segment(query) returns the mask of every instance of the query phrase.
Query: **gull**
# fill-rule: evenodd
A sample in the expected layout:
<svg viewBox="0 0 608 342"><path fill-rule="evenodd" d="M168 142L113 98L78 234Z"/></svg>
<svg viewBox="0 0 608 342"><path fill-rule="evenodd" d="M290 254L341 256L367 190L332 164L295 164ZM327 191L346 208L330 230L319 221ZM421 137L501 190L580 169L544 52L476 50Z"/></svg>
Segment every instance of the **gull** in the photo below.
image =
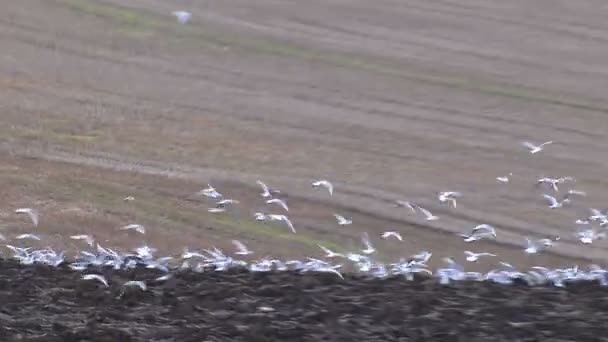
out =
<svg viewBox="0 0 608 342"><path fill-rule="evenodd" d="M39 214L37 210L36 209L28 208L20 208L15 210L15 213L20 214L27 214L35 226L38 226L39 220Z"/></svg>
<svg viewBox="0 0 608 342"><path fill-rule="evenodd" d="M425 263L432 257L432 253L428 251L423 251L415 255L411 256L411 259L418 262Z"/></svg>
<svg viewBox="0 0 608 342"><path fill-rule="evenodd" d="M467 261L471 262L475 262L482 256L496 256L495 254L483 252L479 253L475 253L470 251L464 251L464 253L467 257L466 258Z"/></svg>
<svg viewBox="0 0 608 342"><path fill-rule="evenodd" d="M471 242L475 241L480 240L486 237L491 237L496 238L496 229L492 226L488 224L480 224L473 228L470 235L464 234L460 235L465 238L464 241L467 242Z"/></svg>
<svg viewBox="0 0 608 342"><path fill-rule="evenodd" d="M286 215L281 215L271 214L267 217L272 221L281 221L286 223L293 233L296 233L296 231L292 223Z"/></svg>
<svg viewBox="0 0 608 342"><path fill-rule="evenodd" d="M594 240L599 239L605 238L606 234L604 232L600 233L598 233L594 230L593 229L589 229L587 230L581 231L577 233L577 235L580 241L584 244L591 244Z"/></svg>
<svg viewBox="0 0 608 342"><path fill-rule="evenodd" d="M40 242L41 238L36 235L32 234L22 234L17 236L16 235L15 239L19 239L19 240L24 239L28 239L39 240Z"/></svg>
<svg viewBox="0 0 608 342"><path fill-rule="evenodd" d="M462 195L460 192L448 191L446 192L441 192L438 194L438 198L441 203L449 202L455 209L456 207L456 198L462 197Z"/></svg>
<svg viewBox="0 0 608 342"><path fill-rule="evenodd" d="M281 206L285 211L289 211L288 207L285 201L281 199L275 198L274 198L266 201L267 204L277 204Z"/></svg>
<svg viewBox="0 0 608 342"><path fill-rule="evenodd" d="M399 240L399 241L403 241L402 237L398 232L392 231L386 231L382 235L381 234L382 238L386 239L392 236Z"/></svg>
<svg viewBox="0 0 608 342"><path fill-rule="evenodd" d="M139 224L130 224L121 228L121 230L133 230L139 233L144 234L145 234L145 227Z"/></svg>
<svg viewBox="0 0 608 342"><path fill-rule="evenodd" d="M318 244L319 248L325 252L326 253L325 257L328 258L340 257L344 257L344 255L340 253L337 253L323 246Z"/></svg>
<svg viewBox="0 0 608 342"><path fill-rule="evenodd" d="M426 220L429 221L439 220L439 217L434 215L428 210L422 207L418 206L416 206L420 212L424 215Z"/></svg>
<svg viewBox="0 0 608 342"><path fill-rule="evenodd" d="M147 289L145 282L141 281L128 281L124 283L125 288L126 287L135 286L140 288L142 291L146 291Z"/></svg>
<svg viewBox="0 0 608 342"><path fill-rule="evenodd" d="M575 224L582 225L589 225L590 223L590 221L589 220L581 219L577 219L575 222Z"/></svg>
<svg viewBox="0 0 608 342"><path fill-rule="evenodd" d="M133 201L135 200L134 196L128 196L124 198L123 201Z"/></svg>
<svg viewBox="0 0 608 342"><path fill-rule="evenodd" d="M560 191L556 184L561 184L567 181L572 181L576 180L572 177L566 176L568 177L554 178L546 177L542 177L537 180L537 185L540 184L548 184L552 187L555 192L556 192Z"/></svg>
<svg viewBox="0 0 608 342"><path fill-rule="evenodd" d="M496 177L496 180L501 183L509 183L510 179L509 177L513 175L514 174L510 173L506 176L502 176Z"/></svg>
<svg viewBox="0 0 608 342"><path fill-rule="evenodd" d="M224 207L227 205L236 204L241 203L237 200L231 199L222 199L216 203L218 207Z"/></svg>
<svg viewBox="0 0 608 342"><path fill-rule="evenodd" d="M538 253L539 250L537 245L532 241L528 238L526 236L527 245L524 251L528 254L534 254Z"/></svg>
<svg viewBox="0 0 608 342"><path fill-rule="evenodd" d="M364 232L361 239L366 248L363 251L362 249L362 253L367 254L371 254L375 252L376 251L374 247L372 245L369 239L368 233L366 232Z"/></svg>
<svg viewBox="0 0 608 342"><path fill-rule="evenodd" d="M215 199L223 198L223 195L220 193L213 187L209 184L208 183L208 187L199 191L197 194L206 196L207 197Z"/></svg>
<svg viewBox="0 0 608 342"><path fill-rule="evenodd" d="M165 281L171 278L172 276L173 275L169 273L154 279L157 282Z"/></svg>
<svg viewBox="0 0 608 342"><path fill-rule="evenodd" d="M554 209L558 208L562 208L564 204L566 204L570 202L571 201L567 198L562 199L564 200L558 202L556 198L552 196L545 194L543 194L543 196L549 203L549 208Z"/></svg>
<svg viewBox="0 0 608 342"><path fill-rule="evenodd" d="M339 225L349 225L353 223L352 219L346 219L345 217L338 214L334 214L334 216L336 219Z"/></svg>
<svg viewBox="0 0 608 342"><path fill-rule="evenodd" d="M536 145L528 141L524 141L523 143L522 141L522 145L528 148L530 153L533 154L535 154L543 150L544 146L548 145L553 143L553 141L548 141L543 143L539 145Z"/></svg>
<svg viewBox="0 0 608 342"><path fill-rule="evenodd" d="M321 186L326 188L330 195L331 197L333 194L333 184L326 180L317 180L312 183L312 186L315 188L321 187Z"/></svg>
<svg viewBox="0 0 608 342"><path fill-rule="evenodd" d="M188 22L190 19L192 15L190 12L180 10L178 11L174 11L173 10L172 15L176 17L180 24L184 24Z"/></svg>
<svg viewBox="0 0 608 342"><path fill-rule="evenodd" d="M258 221L264 221L268 218L266 214L260 212L256 212L254 215L255 219Z"/></svg>
<svg viewBox="0 0 608 342"><path fill-rule="evenodd" d="M572 189L570 189L563 197L562 201L567 200L569 200L570 196L574 195L577 196L586 197L586 192Z"/></svg>
<svg viewBox="0 0 608 342"><path fill-rule="evenodd" d="M97 274L87 274L82 276L82 279L87 280L96 280L100 282L107 287L109 287L107 280L102 276Z"/></svg>
<svg viewBox="0 0 608 342"><path fill-rule="evenodd" d="M415 213L416 209L416 204L413 204L415 203L408 201L398 200L396 201L395 202L395 206L398 207L406 207L410 209L411 211Z"/></svg>
<svg viewBox="0 0 608 342"><path fill-rule="evenodd" d="M222 213L226 211L226 208L224 207L218 207L214 208L208 208L208 212L213 213Z"/></svg>
<svg viewBox="0 0 608 342"><path fill-rule="evenodd" d="M6 237L2 234L0 234L0 240L6 241Z"/></svg>
<svg viewBox="0 0 608 342"><path fill-rule="evenodd" d="M237 251L237 252L234 253L237 255L248 255L254 253L248 249L243 243L237 240L232 240L232 244L236 247Z"/></svg>
<svg viewBox="0 0 608 342"><path fill-rule="evenodd" d="M85 240L85 241L89 246L93 246L94 242L94 238L92 236L82 234L84 235L74 235L70 236L71 239L78 240Z"/></svg>
<svg viewBox="0 0 608 342"><path fill-rule="evenodd" d="M256 183L261 187L262 187L263 192L260 194L263 198L267 198L272 197L273 194L277 194L281 192L280 191L269 188L266 184L259 180L257 180Z"/></svg>
<svg viewBox="0 0 608 342"><path fill-rule="evenodd" d="M554 241L559 241L560 239L560 237L559 236L554 239L546 238L540 239L539 241L543 246L548 248L549 247L553 247L554 245Z"/></svg>

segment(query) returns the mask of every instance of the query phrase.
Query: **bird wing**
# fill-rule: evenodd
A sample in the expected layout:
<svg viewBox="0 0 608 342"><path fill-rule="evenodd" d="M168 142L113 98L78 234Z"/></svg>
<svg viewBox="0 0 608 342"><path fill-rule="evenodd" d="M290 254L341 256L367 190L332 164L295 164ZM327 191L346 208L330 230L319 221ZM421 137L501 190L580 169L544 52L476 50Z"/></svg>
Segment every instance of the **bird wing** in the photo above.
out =
<svg viewBox="0 0 608 342"><path fill-rule="evenodd" d="M532 150L532 149L536 149L538 147L530 142L526 141L525 141L521 143L523 144L522 145Z"/></svg>
<svg viewBox="0 0 608 342"><path fill-rule="evenodd" d="M557 205L558 202L557 201L555 197L545 194L543 194L543 197L552 205Z"/></svg>
<svg viewBox="0 0 608 342"><path fill-rule="evenodd" d="M422 207L418 207L419 210L428 218L433 216L433 214L428 210Z"/></svg>
<svg viewBox="0 0 608 342"><path fill-rule="evenodd" d="M238 240L232 240L232 242L235 247L239 252L244 252L242 253L248 252L248 250L246 246L241 242Z"/></svg>

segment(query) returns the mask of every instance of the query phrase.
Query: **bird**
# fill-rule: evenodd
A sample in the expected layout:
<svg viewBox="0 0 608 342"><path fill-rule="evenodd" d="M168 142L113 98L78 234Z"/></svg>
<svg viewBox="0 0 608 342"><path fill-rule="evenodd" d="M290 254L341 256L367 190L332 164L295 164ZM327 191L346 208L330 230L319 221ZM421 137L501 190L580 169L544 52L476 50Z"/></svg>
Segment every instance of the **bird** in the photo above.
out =
<svg viewBox="0 0 608 342"><path fill-rule="evenodd" d="M535 254L539 252L539 248L538 247L530 238L526 237L526 241L527 243L526 247L524 251L528 254Z"/></svg>
<svg viewBox="0 0 608 342"><path fill-rule="evenodd" d="M340 253L337 253L319 244L318 245L321 250L322 250L326 253L325 257L328 258L340 257L344 257L344 255Z"/></svg>
<svg viewBox="0 0 608 342"><path fill-rule="evenodd" d="M278 190L272 189L266 185L266 184L259 180L257 180L256 183L261 187L262 187L263 192L259 194L264 198L269 198L273 196L273 194L278 194L281 192Z"/></svg>
<svg viewBox="0 0 608 342"><path fill-rule="evenodd" d="M371 254L375 252L376 250L372 245L369 239L368 233L366 232L364 232L361 239L363 244L364 244L365 248L366 249L362 250L362 253L367 254Z"/></svg>
<svg viewBox="0 0 608 342"><path fill-rule="evenodd" d="M255 214L254 212L254 216L256 220L257 221L264 221L268 218L266 214L260 212L256 212Z"/></svg>
<svg viewBox="0 0 608 342"><path fill-rule="evenodd" d="M528 141L524 141L523 143L522 141L522 145L528 148L530 153L533 154L535 154L542 151L544 148L544 146L548 145L553 143L553 141L548 141L543 143L539 145L535 145L535 144Z"/></svg>
<svg viewBox="0 0 608 342"><path fill-rule="evenodd" d="M210 213L221 213L226 212L226 208L224 207L216 207L214 208L208 208L207 212L208 211Z"/></svg>
<svg viewBox="0 0 608 342"><path fill-rule="evenodd" d="M334 213L334 217L335 217L339 225L349 225L353 223L352 219L348 219L343 216Z"/></svg>
<svg viewBox="0 0 608 342"><path fill-rule="evenodd" d="M574 195L575 196L586 197L586 192L572 189L571 189L563 196L563 200L569 199L570 197Z"/></svg>
<svg viewBox="0 0 608 342"><path fill-rule="evenodd" d="M410 209L411 211L415 213L416 211L416 204L410 201L398 200L396 201L395 202L395 207L406 207Z"/></svg>
<svg viewBox="0 0 608 342"><path fill-rule="evenodd" d="M558 208L562 208L564 204L571 202L568 200L570 199L565 198L561 201L557 201L557 199L551 195L543 194L543 196L547 201L549 204L549 208L554 209Z"/></svg>
<svg viewBox="0 0 608 342"><path fill-rule="evenodd" d="M135 281L131 280L124 283L124 286L127 287L139 287L142 291L146 291L147 289L147 287L144 281Z"/></svg>
<svg viewBox="0 0 608 342"><path fill-rule="evenodd" d="M417 205L417 209L424 215L426 220L428 221L432 221L440 219L439 218L438 216L434 215L428 210L422 207L418 206Z"/></svg>
<svg viewBox="0 0 608 342"><path fill-rule="evenodd" d="M31 239L40 241L42 239L36 235L32 234L22 234L17 236L14 238L19 240L24 239Z"/></svg>
<svg viewBox="0 0 608 342"><path fill-rule="evenodd" d="M185 24L191 19L192 15L191 13L186 11L180 10L176 11L174 11L173 10L172 15L175 16L180 24Z"/></svg>
<svg viewBox="0 0 608 342"><path fill-rule="evenodd" d="M94 242L94 238L92 236L83 234L81 235L74 235L70 236L71 239L78 240L84 240L89 246L93 246Z"/></svg>
<svg viewBox="0 0 608 342"><path fill-rule="evenodd" d="M286 223L293 233L296 233L296 231L292 223L289 218L285 215L283 215L269 214L268 217L271 221L281 221Z"/></svg>
<svg viewBox="0 0 608 342"><path fill-rule="evenodd" d="M387 239L392 236L399 240L399 241L403 241L403 239L401 235L397 232L393 231L387 231L382 234L382 238Z"/></svg>
<svg viewBox="0 0 608 342"><path fill-rule="evenodd" d="M128 196L124 198L123 201L133 201L135 200L134 196Z"/></svg>
<svg viewBox="0 0 608 342"><path fill-rule="evenodd" d="M39 214L37 210L36 209L28 208L19 208L15 210L15 213L20 214L24 214L28 215L30 219L35 226L38 226L39 222Z"/></svg>
<svg viewBox="0 0 608 342"><path fill-rule="evenodd" d="M451 204L453 208L456 208L456 198L462 197L462 195L460 192L448 191L446 192L439 192L438 197L438 198L441 203L445 203L447 202Z"/></svg>
<svg viewBox="0 0 608 342"><path fill-rule="evenodd" d="M501 183L509 183L510 179L510 175L511 176L514 174L510 173L506 176L502 176L496 177L496 180Z"/></svg>
<svg viewBox="0 0 608 342"><path fill-rule="evenodd" d="M580 241L584 244L591 244L594 240L598 239L602 239L606 237L606 233L602 232L603 233L598 233L593 229L586 229L588 230L580 231L577 234L579 241Z"/></svg>
<svg viewBox="0 0 608 342"><path fill-rule="evenodd" d="M223 199L215 203L219 207L224 207L228 205L234 204L238 204L241 203L237 200L231 199Z"/></svg>
<svg viewBox="0 0 608 342"><path fill-rule="evenodd" d="M243 243L238 240L232 240L232 244L234 245L237 250L235 253L237 255L246 255L253 254L253 252L246 247Z"/></svg>
<svg viewBox="0 0 608 342"><path fill-rule="evenodd" d="M224 196L220 193L213 187L209 184L208 183L208 187L199 191L199 192L196 194L201 195L214 199L224 198L222 197Z"/></svg>
<svg viewBox="0 0 608 342"><path fill-rule="evenodd" d="M332 183L326 180L322 179L323 180L318 180L313 182L312 185L313 188L323 187L326 188L330 195L331 196L333 196L333 191L334 187L333 187Z"/></svg>
<svg viewBox="0 0 608 342"><path fill-rule="evenodd" d="M480 224L472 229L470 234L461 234L465 242L472 242L486 238L492 237L492 238L496 239L496 228L488 224Z"/></svg>
<svg viewBox="0 0 608 342"><path fill-rule="evenodd" d="M483 252L479 253L475 253L470 251L464 251L464 253L466 256L466 260L470 262L475 262L482 256L496 256L495 254Z"/></svg>
<svg viewBox="0 0 608 342"><path fill-rule="evenodd" d="M107 287L109 287L109 285L107 281L103 276L96 274L86 274L82 276L82 279L87 280L95 280L101 283Z"/></svg>
<svg viewBox="0 0 608 342"><path fill-rule="evenodd" d="M141 234L145 234L145 228L143 225L137 224L130 224L121 228L121 230L133 230Z"/></svg>
<svg viewBox="0 0 608 342"><path fill-rule="evenodd" d="M285 211L289 211L289 209L285 201L281 199L277 198L273 198L266 201L267 204L276 204L281 206Z"/></svg>

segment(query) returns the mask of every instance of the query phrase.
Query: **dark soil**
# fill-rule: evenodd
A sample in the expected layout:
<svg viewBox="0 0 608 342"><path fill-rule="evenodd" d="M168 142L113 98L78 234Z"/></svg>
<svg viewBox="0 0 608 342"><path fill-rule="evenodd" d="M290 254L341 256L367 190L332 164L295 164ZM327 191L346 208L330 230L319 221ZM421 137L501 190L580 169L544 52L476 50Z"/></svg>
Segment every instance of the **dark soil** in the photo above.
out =
<svg viewBox="0 0 608 342"><path fill-rule="evenodd" d="M432 279L420 279L410 282L397 278L383 280L351 277L342 280L330 274L254 273L238 270L225 272L179 273L164 283L153 280L161 274L145 269L137 269L130 272L97 269L85 273L103 273L111 285L107 288L99 282L80 280L82 273L71 271L67 267L23 266L11 261L1 261L0 269L0 340L5 341L335 341L536 341L604 341L608 329L603 324L608 318L608 292L594 283L579 283L560 289L544 287L533 288L522 285L507 286L489 283L462 283L444 287ZM148 291L122 285L128 280L146 280Z"/></svg>

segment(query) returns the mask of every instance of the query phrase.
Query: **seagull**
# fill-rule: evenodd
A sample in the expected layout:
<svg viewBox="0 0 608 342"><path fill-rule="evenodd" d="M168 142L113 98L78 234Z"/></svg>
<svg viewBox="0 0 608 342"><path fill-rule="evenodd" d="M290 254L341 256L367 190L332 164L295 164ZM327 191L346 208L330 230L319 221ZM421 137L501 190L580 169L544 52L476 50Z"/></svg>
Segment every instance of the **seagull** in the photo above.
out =
<svg viewBox="0 0 608 342"><path fill-rule="evenodd" d="M218 207L224 207L227 205L236 204L241 203L237 200L229 199L222 199L216 203Z"/></svg>
<svg viewBox="0 0 608 342"><path fill-rule="evenodd" d="M422 207L418 206L417 205L418 210L424 215L426 220L429 221L439 220L439 217L434 215L428 210Z"/></svg>
<svg viewBox="0 0 608 342"><path fill-rule="evenodd" d="M543 143L539 145L536 145L528 141L524 141L523 143L522 141L522 145L528 148L530 153L533 154L535 154L543 150L544 146L548 145L553 143L553 141L548 141Z"/></svg>
<svg viewBox="0 0 608 342"><path fill-rule="evenodd" d="M326 253L325 257L328 258L340 257L344 257L344 255L340 253L337 253L321 245L318 245L320 249L324 251Z"/></svg>
<svg viewBox="0 0 608 342"><path fill-rule="evenodd" d="M135 200L134 196L128 196L124 198L123 201L133 201Z"/></svg>
<svg viewBox="0 0 608 342"><path fill-rule="evenodd" d="M82 276L82 279L87 280L96 280L100 282L107 287L109 287L107 280L102 276L101 275L93 274L87 274Z"/></svg>
<svg viewBox="0 0 608 342"><path fill-rule="evenodd" d="M349 225L353 223L352 219L346 219L345 217L338 214L334 214L334 216L336 219L339 225Z"/></svg>
<svg viewBox="0 0 608 342"><path fill-rule="evenodd" d="M366 247L363 251L362 249L362 253L367 254L371 254L375 252L376 250L371 244L367 231L362 234L362 242L365 246Z"/></svg>
<svg viewBox="0 0 608 342"><path fill-rule="evenodd" d="M399 241L403 241L402 237L398 232L392 231L386 231L382 235L381 234L382 238L387 239L392 236L399 240Z"/></svg>
<svg viewBox="0 0 608 342"><path fill-rule="evenodd" d="M133 230L139 233L144 234L145 234L145 227L139 224L130 224L121 228L121 230Z"/></svg>
<svg viewBox="0 0 608 342"><path fill-rule="evenodd" d="M222 213L226 211L226 208L224 207L218 207L214 208L208 208L208 212L213 213Z"/></svg>
<svg viewBox="0 0 608 342"><path fill-rule="evenodd" d="M272 197L273 194L277 194L281 192L280 191L269 188L266 184L259 180L257 180L256 183L261 187L262 187L263 192L260 194L263 198L267 198Z"/></svg>
<svg viewBox="0 0 608 342"><path fill-rule="evenodd" d="M428 251L423 251L415 255L412 255L411 258L412 259L419 262L424 263L428 262L428 260L432 257L432 253Z"/></svg>
<svg viewBox="0 0 608 342"><path fill-rule="evenodd" d="M324 187L326 188L330 195L331 197L333 194L333 184L326 180L317 180L312 183L313 188Z"/></svg>
<svg viewBox="0 0 608 342"><path fill-rule="evenodd" d="M255 219L258 221L264 221L269 217L265 214L260 212L256 212L254 215Z"/></svg>
<svg viewBox="0 0 608 342"><path fill-rule="evenodd" d="M139 287L142 291L146 291L147 289L145 282L141 281L128 281L124 283L125 288L126 287L131 287L129 286Z"/></svg>
<svg viewBox="0 0 608 342"><path fill-rule="evenodd" d="M191 18L192 14L189 12L181 10L177 11L173 11L172 14L172 15L176 17L180 24L186 24Z"/></svg>
<svg viewBox="0 0 608 342"><path fill-rule="evenodd" d="M465 234L461 234L465 242L471 242L483 239L483 238L490 237L496 239L496 229L492 226L488 224L480 224L473 228L470 235Z"/></svg>
<svg viewBox="0 0 608 342"><path fill-rule="evenodd" d="M510 179L509 177L513 175L514 174L510 173L506 176L502 176L496 177L496 180L501 183L509 183Z"/></svg>
<svg viewBox="0 0 608 342"><path fill-rule="evenodd" d="M527 245L524 251L528 254L534 254L538 253L539 250L537 245L528 238L526 238L527 244Z"/></svg>
<svg viewBox="0 0 608 342"><path fill-rule="evenodd" d="M232 240L232 244L236 247L237 251L237 252L234 253L237 255L248 255L254 253L248 249L243 243L237 240Z"/></svg>
<svg viewBox="0 0 608 342"><path fill-rule="evenodd" d="M599 239L605 238L606 236L605 232L599 233L592 229L588 229L588 230L581 231L577 233L577 235L580 241L584 244L591 244L594 240Z"/></svg>
<svg viewBox="0 0 608 342"><path fill-rule="evenodd" d="M577 196L586 197L586 192L572 189L571 189L564 195L563 200L564 200L568 199L569 201L570 196L574 195Z"/></svg>
<svg viewBox="0 0 608 342"><path fill-rule="evenodd" d="M398 207L406 207L410 209L411 211L415 213L416 209L416 204L413 204L415 203L408 201L398 200L396 201L395 202L395 206Z"/></svg>
<svg viewBox="0 0 608 342"><path fill-rule="evenodd" d="M22 234L17 236L14 238L19 240L24 239L31 239L40 241L42 239L36 235L32 234Z"/></svg>
<svg viewBox="0 0 608 342"><path fill-rule="evenodd" d="M70 236L71 239L78 240L85 240L85 241L88 245L92 247L94 243L94 239L92 236L82 234L84 235L74 235Z"/></svg>
<svg viewBox="0 0 608 342"><path fill-rule="evenodd" d="M560 239L560 237L559 236L554 239L546 238L540 239L539 241L543 246L547 248L555 246L554 245L554 241L559 241Z"/></svg>
<svg viewBox="0 0 608 342"><path fill-rule="evenodd" d="M571 202L568 200L570 199L565 198L561 201L558 202L556 198L552 196L545 194L543 194L543 197L550 203L549 208L554 209L558 208L562 208L564 204Z"/></svg>
<svg viewBox="0 0 608 342"><path fill-rule="evenodd" d="M220 193L213 187L209 184L208 183L208 187L198 192L197 194L206 196L207 197L215 199L223 198L223 195Z"/></svg>
<svg viewBox="0 0 608 342"><path fill-rule="evenodd" d="M449 191L447 192L441 192L438 194L438 198L441 203L449 202L453 207L454 208L456 208L456 198L462 197L462 194L459 192Z"/></svg>
<svg viewBox="0 0 608 342"><path fill-rule="evenodd" d="M483 252L481 253L476 253L469 251L464 251L464 254L467 255L466 260L470 262L475 262L482 256L496 256L495 254Z"/></svg>
<svg viewBox="0 0 608 342"><path fill-rule="evenodd" d="M293 233L296 233L296 231L292 223L286 215L281 215L271 214L267 217L272 221L282 221L286 223Z"/></svg>
<svg viewBox="0 0 608 342"><path fill-rule="evenodd" d="M266 201L267 204L277 204L281 206L285 211L289 211L288 207L285 201L281 199L277 198L273 198Z"/></svg>
<svg viewBox="0 0 608 342"><path fill-rule="evenodd" d="M15 213L20 214L27 214L35 226L38 226L39 220L39 214L37 210L36 209L28 208L20 208L15 210Z"/></svg>

